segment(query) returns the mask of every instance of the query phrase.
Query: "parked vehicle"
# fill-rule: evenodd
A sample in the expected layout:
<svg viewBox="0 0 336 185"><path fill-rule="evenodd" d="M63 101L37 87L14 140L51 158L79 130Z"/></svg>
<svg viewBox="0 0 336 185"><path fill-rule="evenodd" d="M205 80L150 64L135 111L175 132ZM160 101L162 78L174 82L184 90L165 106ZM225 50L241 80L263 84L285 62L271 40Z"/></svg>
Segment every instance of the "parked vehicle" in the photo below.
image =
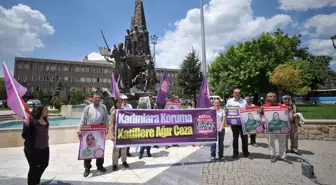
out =
<svg viewBox="0 0 336 185"><path fill-rule="evenodd" d="M32 107L37 104L41 104L41 101L39 100L30 99L26 102L29 107Z"/></svg>

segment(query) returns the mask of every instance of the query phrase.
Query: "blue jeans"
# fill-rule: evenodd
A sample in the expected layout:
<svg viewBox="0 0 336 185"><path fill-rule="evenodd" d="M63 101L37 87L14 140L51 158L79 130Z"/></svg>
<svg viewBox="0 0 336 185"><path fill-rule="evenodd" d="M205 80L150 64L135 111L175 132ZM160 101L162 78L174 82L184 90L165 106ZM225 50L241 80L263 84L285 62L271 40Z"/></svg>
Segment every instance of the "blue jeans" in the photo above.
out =
<svg viewBox="0 0 336 185"><path fill-rule="evenodd" d="M225 129L221 129L223 130L219 133L218 134L218 142L219 146L218 147L218 154L219 158L225 157L224 156L224 141L225 133ZM216 158L216 145L218 144L214 143L212 144L211 145L211 156L212 158Z"/></svg>
<svg viewBox="0 0 336 185"><path fill-rule="evenodd" d="M140 155L142 156L146 148L147 152L147 155L150 155L151 153L150 154L151 146L141 146L140 149Z"/></svg>

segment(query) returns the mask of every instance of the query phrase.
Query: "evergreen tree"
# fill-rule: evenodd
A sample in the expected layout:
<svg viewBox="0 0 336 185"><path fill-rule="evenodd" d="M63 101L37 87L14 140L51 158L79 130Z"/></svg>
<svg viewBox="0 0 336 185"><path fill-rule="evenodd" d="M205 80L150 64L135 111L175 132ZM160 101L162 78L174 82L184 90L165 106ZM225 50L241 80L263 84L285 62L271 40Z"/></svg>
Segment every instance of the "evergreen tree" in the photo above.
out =
<svg viewBox="0 0 336 185"><path fill-rule="evenodd" d="M189 94L194 96L192 97L196 99L196 92L198 92L200 88L202 81L201 63L200 62L199 57L194 49L192 48L191 52L187 55L180 67L181 68L181 72L178 76L179 81L178 82L179 86L184 90L184 94Z"/></svg>

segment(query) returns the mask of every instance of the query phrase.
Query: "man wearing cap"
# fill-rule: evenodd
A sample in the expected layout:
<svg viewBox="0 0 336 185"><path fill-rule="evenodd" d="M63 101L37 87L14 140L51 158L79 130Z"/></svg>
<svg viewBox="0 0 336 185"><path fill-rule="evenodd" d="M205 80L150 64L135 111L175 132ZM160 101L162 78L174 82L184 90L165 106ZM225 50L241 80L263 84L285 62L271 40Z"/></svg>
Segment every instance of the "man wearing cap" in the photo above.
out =
<svg viewBox="0 0 336 185"><path fill-rule="evenodd" d="M286 95L282 97L282 98L284 105L288 107L289 108L290 116L290 133L289 137L287 134L286 144L287 152L289 152L294 153L298 155L301 155L298 150L298 126L295 120L295 113L299 112L295 104L293 104L291 96L287 95ZM291 145L290 148L291 148L289 151L288 139L290 138Z"/></svg>
<svg viewBox="0 0 336 185"><path fill-rule="evenodd" d="M101 97L100 99L100 94L94 93L96 94L93 94L92 104L86 106L84 110L84 112L80 121L80 126L79 124L77 133L79 138L81 139L82 135L82 126L87 125L106 125L106 134L108 133L109 123L108 117L108 113L106 108L105 105L104 105L100 103ZM91 159L87 159L89 160L84 160L84 166L85 170L83 176L86 177L90 174L90 170L92 166L91 163ZM106 170L103 166L104 160L104 158L98 158L100 159L96 159L96 165L98 170L102 172L106 172Z"/></svg>

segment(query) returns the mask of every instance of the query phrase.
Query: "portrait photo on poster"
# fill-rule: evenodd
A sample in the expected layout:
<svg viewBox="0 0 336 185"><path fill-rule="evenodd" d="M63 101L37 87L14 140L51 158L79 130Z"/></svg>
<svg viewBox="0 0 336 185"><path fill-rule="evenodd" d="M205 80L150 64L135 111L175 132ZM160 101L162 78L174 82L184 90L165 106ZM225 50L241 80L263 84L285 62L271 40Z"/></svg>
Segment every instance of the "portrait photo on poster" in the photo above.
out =
<svg viewBox="0 0 336 185"><path fill-rule="evenodd" d="M264 130L259 113L257 109L251 109L253 110L245 111L241 111L240 113L241 121L242 119L243 133L245 135L250 134L254 134L263 133L264 131Z"/></svg>
<svg viewBox="0 0 336 185"><path fill-rule="evenodd" d="M80 142L79 152L78 159L80 160L89 159L102 158L104 157L105 143L105 130L94 130L92 131L84 131L82 132L82 136Z"/></svg>
<svg viewBox="0 0 336 185"><path fill-rule="evenodd" d="M289 124L289 116L287 111L282 109L278 109L278 110L269 111L265 111L266 123L267 133L282 134L288 134L290 129Z"/></svg>

